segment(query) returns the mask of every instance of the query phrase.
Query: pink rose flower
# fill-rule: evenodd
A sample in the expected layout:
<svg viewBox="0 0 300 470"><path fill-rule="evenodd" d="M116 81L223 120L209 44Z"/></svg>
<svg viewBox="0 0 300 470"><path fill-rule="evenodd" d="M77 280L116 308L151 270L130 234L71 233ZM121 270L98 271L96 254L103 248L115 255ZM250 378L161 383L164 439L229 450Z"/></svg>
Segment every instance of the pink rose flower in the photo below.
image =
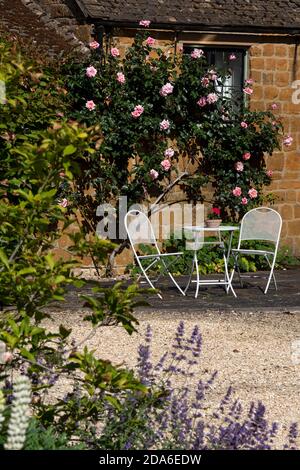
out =
<svg viewBox="0 0 300 470"><path fill-rule="evenodd" d="M217 80L217 75L215 70L212 69L208 72L210 80L214 81Z"/></svg>
<svg viewBox="0 0 300 470"><path fill-rule="evenodd" d="M149 27L151 22L152 21L146 20L141 20L139 23L139 25L145 27Z"/></svg>
<svg viewBox="0 0 300 470"><path fill-rule="evenodd" d="M166 159L162 161L161 164L162 168L166 171L170 171L169 170L171 167L171 162L167 159Z"/></svg>
<svg viewBox="0 0 300 470"><path fill-rule="evenodd" d="M66 208L69 204L68 200L65 198L63 198L59 203L60 206L64 208Z"/></svg>
<svg viewBox="0 0 300 470"><path fill-rule="evenodd" d="M266 172L267 176L271 178L273 175L273 171L271 170L269 170Z"/></svg>
<svg viewBox="0 0 300 470"><path fill-rule="evenodd" d="M86 102L86 108L90 111L94 110L96 107L96 106L93 100L90 100Z"/></svg>
<svg viewBox="0 0 300 470"><path fill-rule="evenodd" d="M122 84L124 84L126 81L125 76L122 72L118 72L117 75L117 81Z"/></svg>
<svg viewBox="0 0 300 470"><path fill-rule="evenodd" d="M172 93L173 92L173 88L174 88L172 84L170 83L168 83L164 85L163 86L160 91L160 95L164 97Z"/></svg>
<svg viewBox="0 0 300 470"><path fill-rule="evenodd" d="M149 36L146 40L146 44L149 46L153 46L155 43L155 39Z"/></svg>
<svg viewBox="0 0 300 470"><path fill-rule="evenodd" d="M151 178L153 179L151 180L153 180L157 179L159 174L155 169L151 169L149 173Z"/></svg>
<svg viewBox="0 0 300 470"><path fill-rule="evenodd" d="M201 80L201 82L202 86L207 87L208 87L208 86L210 82L209 78L207 77L203 77Z"/></svg>
<svg viewBox="0 0 300 470"><path fill-rule="evenodd" d="M241 127L246 129L248 126L248 124L244 121L242 121L240 125L241 125Z"/></svg>
<svg viewBox="0 0 300 470"><path fill-rule="evenodd" d="M96 49L100 47L100 44L96 41L95 40L89 43L90 48L95 50Z"/></svg>
<svg viewBox="0 0 300 470"><path fill-rule="evenodd" d="M292 138L289 134L288 136L284 138L283 143L283 144L287 146L291 146L293 142L293 136Z"/></svg>
<svg viewBox="0 0 300 470"><path fill-rule="evenodd" d="M112 56L115 57L119 57L120 55L119 49L115 47L110 49L112 50L110 51Z"/></svg>
<svg viewBox="0 0 300 470"><path fill-rule="evenodd" d="M240 161L239 161L235 163L235 167L236 171L241 172L244 170L244 164Z"/></svg>
<svg viewBox="0 0 300 470"><path fill-rule="evenodd" d="M243 92L246 94L251 95L253 93L253 89L249 87L245 87L244 89L243 87Z"/></svg>
<svg viewBox="0 0 300 470"><path fill-rule="evenodd" d="M248 203L248 199L245 197L243 197L241 201L242 205L246 205Z"/></svg>
<svg viewBox="0 0 300 470"><path fill-rule="evenodd" d="M201 58L204 54L203 50L201 49L199 49L195 48L191 53L191 55L190 53L191 58L196 59Z"/></svg>
<svg viewBox="0 0 300 470"><path fill-rule="evenodd" d="M245 160L249 160L251 157L251 153L249 152L245 152L243 155L243 159Z"/></svg>
<svg viewBox="0 0 300 470"><path fill-rule="evenodd" d="M95 77L97 73L97 69L95 67L91 66L89 66L88 68L87 66L86 73L87 77L91 78Z"/></svg>
<svg viewBox="0 0 300 470"><path fill-rule="evenodd" d="M278 108L278 107L277 103L272 103L271 106L272 111L273 110L277 110Z"/></svg>
<svg viewBox="0 0 300 470"><path fill-rule="evenodd" d="M216 102L219 99L217 94L215 93L209 93L207 97L207 102L208 104L212 104Z"/></svg>
<svg viewBox="0 0 300 470"><path fill-rule="evenodd" d="M144 107L141 105L137 105L138 106L135 106L134 110L135 111L131 112L131 114L134 118L138 118L144 111Z"/></svg>
<svg viewBox="0 0 300 470"><path fill-rule="evenodd" d="M236 57L235 53L231 53L229 56L229 60L233 61L234 59L235 61L237 57Z"/></svg>
<svg viewBox="0 0 300 470"><path fill-rule="evenodd" d="M161 121L160 125L160 129L163 130L165 130L169 129L170 125L170 124L169 120L163 119L165 120Z"/></svg>
<svg viewBox="0 0 300 470"><path fill-rule="evenodd" d="M233 195L237 197L241 196L242 192L241 188L239 187L235 187L232 191Z"/></svg>
<svg viewBox="0 0 300 470"><path fill-rule="evenodd" d="M254 82L255 81L251 78L245 80L245 84L250 85L252 85Z"/></svg>
<svg viewBox="0 0 300 470"><path fill-rule="evenodd" d="M252 200L253 199L256 198L258 194L257 190L255 188L251 188L248 192L248 194Z"/></svg>
<svg viewBox="0 0 300 470"><path fill-rule="evenodd" d="M164 153L165 157L167 158L171 158L173 157L175 152L174 152L173 148L170 147L166 149Z"/></svg>
<svg viewBox="0 0 300 470"><path fill-rule="evenodd" d="M59 172L59 177L61 178L65 178L66 176L65 172L61 171L63 172Z"/></svg>
<svg viewBox="0 0 300 470"><path fill-rule="evenodd" d="M201 97L197 102L197 103L200 107L204 107L207 103L206 97Z"/></svg>

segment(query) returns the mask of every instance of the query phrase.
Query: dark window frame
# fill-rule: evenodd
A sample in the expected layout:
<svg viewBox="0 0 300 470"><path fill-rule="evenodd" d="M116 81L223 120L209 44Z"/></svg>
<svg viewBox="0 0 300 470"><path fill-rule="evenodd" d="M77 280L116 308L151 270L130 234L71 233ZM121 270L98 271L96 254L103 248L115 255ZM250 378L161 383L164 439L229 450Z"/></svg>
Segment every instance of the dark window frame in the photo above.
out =
<svg viewBox="0 0 300 470"><path fill-rule="evenodd" d="M215 63L216 60L215 57L216 52L227 52L228 56L232 53L242 53L241 62L241 80L240 80L238 93L243 97L242 91L244 86L245 80L247 79L246 75L248 68L246 64L249 48L251 46L239 46L235 45L231 46L227 44L218 44L185 43L183 46L183 53L186 54L190 53L193 49L197 48L203 50L206 56L209 65L213 67L218 67ZM224 69L226 64L224 60Z"/></svg>

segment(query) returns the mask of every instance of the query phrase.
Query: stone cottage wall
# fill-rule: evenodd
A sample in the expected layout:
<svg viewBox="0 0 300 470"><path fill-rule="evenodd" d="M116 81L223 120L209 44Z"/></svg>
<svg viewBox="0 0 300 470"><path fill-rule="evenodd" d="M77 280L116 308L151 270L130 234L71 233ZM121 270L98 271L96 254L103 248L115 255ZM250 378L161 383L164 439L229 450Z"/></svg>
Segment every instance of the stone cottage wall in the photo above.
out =
<svg viewBox="0 0 300 470"><path fill-rule="evenodd" d="M269 108L272 103L276 102L280 108L274 113L281 116L285 129L285 133L291 135L294 140L291 147L286 147L281 151L277 151L267 162L268 168L273 170L273 181L270 189L277 197L276 207L283 217L282 243L290 246L295 254L300 255L300 104L292 104L292 94L296 91L292 87L293 82L300 79L300 51L295 45L287 44L255 44L250 49L250 75L255 80L254 91L251 104L253 109L265 110Z"/></svg>

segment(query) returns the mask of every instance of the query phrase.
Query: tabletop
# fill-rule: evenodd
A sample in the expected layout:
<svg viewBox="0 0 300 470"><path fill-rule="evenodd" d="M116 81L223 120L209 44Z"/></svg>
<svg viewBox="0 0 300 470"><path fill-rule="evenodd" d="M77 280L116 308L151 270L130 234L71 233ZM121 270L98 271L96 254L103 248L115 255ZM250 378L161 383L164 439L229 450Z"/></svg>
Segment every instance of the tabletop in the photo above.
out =
<svg viewBox="0 0 300 470"><path fill-rule="evenodd" d="M194 232L201 232L199 231L207 232L205 231L209 232L216 231L214 232L233 231L237 231L241 227L237 226L225 225L221 225L217 227L193 226L186 226L182 227L186 230L188 230Z"/></svg>

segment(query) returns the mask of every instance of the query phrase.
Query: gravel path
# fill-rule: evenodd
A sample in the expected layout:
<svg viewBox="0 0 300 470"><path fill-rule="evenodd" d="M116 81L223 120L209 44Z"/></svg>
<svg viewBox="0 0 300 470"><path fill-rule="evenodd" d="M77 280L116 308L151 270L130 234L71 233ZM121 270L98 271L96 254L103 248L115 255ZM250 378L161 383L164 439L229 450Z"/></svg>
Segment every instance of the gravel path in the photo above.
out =
<svg viewBox="0 0 300 470"><path fill-rule="evenodd" d="M116 363L135 367L137 346L142 342L146 326L150 324L153 331L153 359L158 360L164 352L170 350L173 336L180 320L184 320L187 332L197 323L203 336L203 352L201 361L196 372L195 384L198 378L205 376L217 370L219 375L209 396L209 402L211 406L217 403L225 394L229 385L233 386L236 396L240 398L246 408L252 400L256 401L261 400L266 405L268 418L283 424L283 430L288 428L289 423L300 420L300 309L291 312L275 311L250 311L238 312L233 310L223 313L219 311L180 312L177 305L177 311L153 309L139 310L136 315L140 322L138 334L129 335L120 327L102 327L88 343L89 348L96 349L98 356ZM51 328L61 323L73 329L72 337L80 341L87 332L88 324L82 321L85 309L73 310L53 309ZM299 353L293 349L299 340Z"/></svg>

